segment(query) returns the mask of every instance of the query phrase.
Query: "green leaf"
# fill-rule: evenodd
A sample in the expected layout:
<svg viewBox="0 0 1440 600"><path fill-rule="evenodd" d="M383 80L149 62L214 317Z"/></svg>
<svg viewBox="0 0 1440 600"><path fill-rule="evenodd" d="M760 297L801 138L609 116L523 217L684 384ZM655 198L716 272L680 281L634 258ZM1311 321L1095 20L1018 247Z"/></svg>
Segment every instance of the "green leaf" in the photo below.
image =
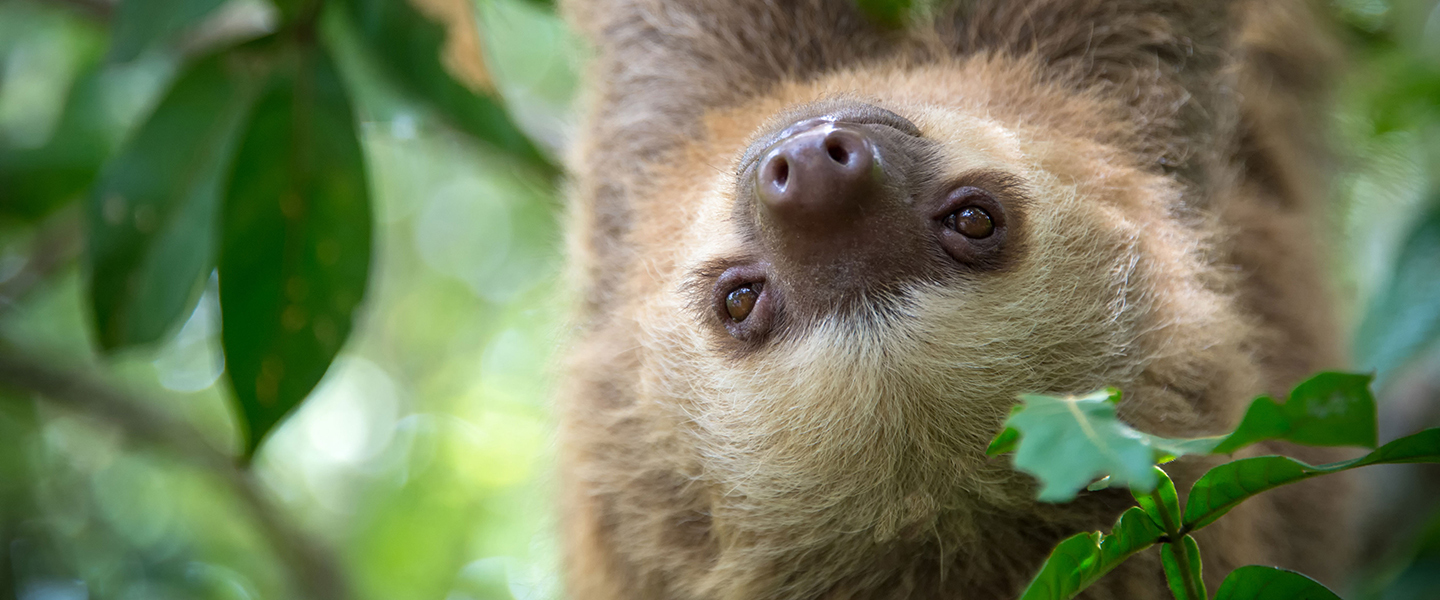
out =
<svg viewBox="0 0 1440 600"><path fill-rule="evenodd" d="M155 44L172 40L176 35L197 24L225 1L223 0L121 0L117 6L111 32L112 37L111 58L121 62L130 61Z"/></svg>
<svg viewBox="0 0 1440 600"><path fill-rule="evenodd" d="M245 453L248 458L270 430L305 398L325 373L351 329L353 317L366 289L371 257L371 220L366 171L348 97L329 57L320 49L290 57L292 64L280 72L255 107L236 156L223 209L224 224L219 267L224 349L228 376L248 428Z"/></svg>
<svg viewBox="0 0 1440 600"><path fill-rule="evenodd" d="M1074 597L1132 555L1149 548L1164 534L1141 509L1133 507L1122 514L1109 535L1093 532L1081 533L1062 541L1052 552L1021 596L1021 600L1064 600Z"/></svg>
<svg viewBox="0 0 1440 600"><path fill-rule="evenodd" d="M1268 456L1243 459L1220 465L1207 472L1192 487L1187 499L1184 522L1187 530L1195 530L1208 525L1248 498L1279 486L1323 475L1374 464L1399 463L1440 462L1440 429L1428 429L1416 434L1395 440L1360 458L1319 466L1312 466L1290 458L1279 456Z"/></svg>
<svg viewBox="0 0 1440 600"><path fill-rule="evenodd" d="M454 79L444 67L442 56L446 35L444 27L421 13L405 0L342 0L338 5L348 17L348 21L373 58L385 67L387 73L466 132L531 165L550 175L558 174L556 167L524 134L514 123L503 106L492 97L476 93Z"/></svg>
<svg viewBox="0 0 1440 600"><path fill-rule="evenodd" d="M72 85L60 117L50 138L45 144L34 148L14 148L0 145L0 216L33 221L41 218L81 195L91 185L115 142L113 131L107 121L107 108L104 101L103 84L104 71L98 65L80 74Z"/></svg>
<svg viewBox="0 0 1440 600"><path fill-rule="evenodd" d="M1072 499L1077 491L1101 476L1111 476L1111 485L1126 485L1139 490L1153 489L1156 479L1153 468L1156 453L1148 436L1134 430L1118 420L1115 408L1120 392L1112 388L1085 396L1060 398L1040 395L1022 395L1023 409L1013 411L1006 423L1007 427L990 446L992 450L1016 447L1014 465L1016 469L1036 476L1042 484L1038 499L1049 502L1063 502Z"/></svg>
<svg viewBox="0 0 1440 600"><path fill-rule="evenodd" d="M1356 348L1356 355L1362 365L1377 370L1381 378L1401 366L1429 345L1440 339L1440 195L1431 200L1431 208L1402 246L1389 282L1370 306L1358 330Z"/></svg>
<svg viewBox="0 0 1440 600"><path fill-rule="evenodd" d="M1176 600L1208 600L1201 575L1201 558L1197 544L1193 538L1187 535L1178 543L1167 543L1162 546L1161 557L1167 584Z"/></svg>
<svg viewBox="0 0 1440 600"><path fill-rule="evenodd" d="M1212 450L1217 454L1228 454L1253 443L1266 440L1285 440L1312 446L1361 446L1373 448L1377 445L1375 401L1369 389L1371 375L1323 372L1296 386L1283 406L1267 396L1258 398L1251 404L1237 429Z"/></svg>
<svg viewBox="0 0 1440 600"><path fill-rule="evenodd" d="M1172 535L1179 532L1181 510L1177 492L1173 482L1163 470L1158 467L1153 467L1159 482L1152 493L1131 492L1142 510L1151 517L1155 524Z"/></svg>
<svg viewBox="0 0 1440 600"><path fill-rule="evenodd" d="M1090 487L1127 486L1139 492L1149 492L1157 480L1148 467L1185 455L1228 453L1255 442L1276 439L1311 445L1334 446L1354 445L1374 447L1376 437L1375 404L1369 388L1370 376L1326 371L1296 386L1283 406L1264 396L1254 401L1234 433L1228 436L1174 440L1137 431L1116 419L1115 406L1121 395L1113 389L1076 398L1022 395L1022 405L1012 410L1005 427L986 450L989 456L1015 450L1015 468L1036 476L1042 482L1041 501L1066 501L1087 484L1104 475L1111 478L1103 484L1097 482Z"/></svg>
<svg viewBox="0 0 1440 600"><path fill-rule="evenodd" d="M160 340L178 319L193 309L201 285L212 268L215 217L241 123L254 94L220 55L196 63L181 75L154 112L106 169L89 205L90 300L101 346L108 350Z"/></svg>
<svg viewBox="0 0 1440 600"><path fill-rule="evenodd" d="M1238 568L1231 572L1220 585L1214 600L1340 600L1340 597L1321 584L1300 573L1268 566L1251 565Z"/></svg>
<svg viewBox="0 0 1440 600"><path fill-rule="evenodd" d="M986 455L992 457L1015 451L1018 445L1020 438L1019 430L1006 426L989 445L986 450ZM1024 403L1012 406L1007 422L1016 415L1025 409Z"/></svg>

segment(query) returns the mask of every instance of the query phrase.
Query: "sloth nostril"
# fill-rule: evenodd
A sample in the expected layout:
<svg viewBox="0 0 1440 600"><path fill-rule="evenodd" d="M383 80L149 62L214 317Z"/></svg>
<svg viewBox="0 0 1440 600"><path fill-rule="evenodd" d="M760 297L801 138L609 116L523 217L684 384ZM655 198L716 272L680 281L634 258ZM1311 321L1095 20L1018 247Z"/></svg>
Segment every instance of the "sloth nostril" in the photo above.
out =
<svg viewBox="0 0 1440 600"><path fill-rule="evenodd" d="M789 163L782 157L778 157L772 163L772 180L779 190L784 190L788 182L789 172Z"/></svg>
<svg viewBox="0 0 1440 600"><path fill-rule="evenodd" d="M848 165L851 158L851 154L849 150L843 147L843 145L832 140L827 146L827 152L830 158L841 165Z"/></svg>

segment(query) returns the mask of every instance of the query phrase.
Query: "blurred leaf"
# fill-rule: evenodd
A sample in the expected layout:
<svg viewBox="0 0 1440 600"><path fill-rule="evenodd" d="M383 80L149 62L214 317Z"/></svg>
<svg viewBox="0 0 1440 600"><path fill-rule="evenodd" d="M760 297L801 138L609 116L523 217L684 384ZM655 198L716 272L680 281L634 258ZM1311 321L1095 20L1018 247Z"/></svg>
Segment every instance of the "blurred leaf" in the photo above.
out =
<svg viewBox="0 0 1440 600"><path fill-rule="evenodd" d="M170 41L178 34L197 24L226 0L119 0L111 30L112 39L111 58L116 61L127 62L139 56L142 52L159 43Z"/></svg>
<svg viewBox="0 0 1440 600"><path fill-rule="evenodd" d="M1166 577L1167 584L1176 600L1208 600L1201 577L1201 556L1197 544L1191 536L1185 534L1179 543L1167 543L1162 546L1161 555L1162 567ZM1176 548L1178 544L1183 544L1184 556L1180 556Z"/></svg>
<svg viewBox="0 0 1440 600"><path fill-rule="evenodd" d="M903 26L913 7L913 0L856 0L857 4L863 13L873 21L885 27L896 28Z"/></svg>
<svg viewBox="0 0 1440 600"><path fill-rule="evenodd" d="M339 4L372 57L385 66L390 76L401 82L421 99L438 110L460 128L516 158L552 175L556 173L556 168L513 123L503 106L490 96L478 94L460 83L447 71L441 60L447 33L444 27L421 13L406 0L342 0Z"/></svg>
<svg viewBox="0 0 1440 600"><path fill-rule="evenodd" d="M1358 330L1356 353L1361 363L1376 370L1382 376L1403 364L1440 337L1440 197L1435 197L1429 210L1402 246L1389 284L1372 303Z"/></svg>
<svg viewBox="0 0 1440 600"><path fill-rule="evenodd" d="M1226 577L1220 586L1214 600L1340 600L1340 597L1319 583L1300 573L1267 566L1251 565L1237 568Z"/></svg>
<svg viewBox="0 0 1440 600"><path fill-rule="evenodd" d="M1036 476L1042 484L1041 501L1068 502L1080 489L1126 486L1137 492L1150 492L1158 480L1150 466L1186 455L1224 453L1264 440L1286 440L1303 444L1326 446L1356 445L1374 447L1376 439L1375 404L1368 387L1371 376L1330 372L1314 376L1295 388L1284 406L1267 397L1256 398L1235 432L1228 436L1185 439L1166 438L1140 432L1119 421L1115 412L1121 393L1114 388L1080 397L1059 398L1040 395L1021 395L1023 404L1014 408L1003 429L986 451L991 456L1014 450L1016 469ZM1090 484L1102 476L1108 480Z"/></svg>
<svg viewBox="0 0 1440 600"><path fill-rule="evenodd" d="M37 220L77 197L89 187L110 152L115 140L107 121L101 82L103 70L96 65L80 74L72 85L59 120L50 138L44 145L34 148L16 148L0 145L0 218L8 217L26 220Z"/></svg>
<svg viewBox="0 0 1440 600"><path fill-rule="evenodd" d="M329 57L320 49L293 56L289 71L280 74L256 105L235 158L223 211L223 233L219 263L222 335L228 373L248 430L244 455L251 456L268 432L303 400L322 377L351 330L354 313L365 293L371 258L371 217L366 172L348 97Z"/></svg>
<svg viewBox="0 0 1440 600"><path fill-rule="evenodd" d="M1156 525L1167 531L1178 531L1181 511L1177 492L1173 482L1164 471L1157 467L1152 467L1159 482L1153 493L1134 493L1134 497L1142 510L1151 518ZM1160 503L1156 503L1157 495Z"/></svg>
<svg viewBox="0 0 1440 600"><path fill-rule="evenodd" d="M1377 433L1375 401L1369 389L1370 375L1325 372L1312 377L1294 388L1285 404L1279 404L1269 397L1261 397L1252 402L1238 427L1211 451L1217 454L1227 454L1254 443L1266 440L1284 440L1312 446L1360 446L1374 448L1377 444Z"/></svg>
<svg viewBox="0 0 1440 600"><path fill-rule="evenodd" d="M1109 535L1093 532L1081 533L1062 541L1052 552L1022 595L1020 600L1064 600L1074 597L1132 555L1150 547L1162 537L1163 533L1140 508L1132 507L1122 514Z"/></svg>
<svg viewBox="0 0 1440 600"><path fill-rule="evenodd" d="M101 346L107 350L153 342L168 332L177 319L192 312L203 279L213 267L214 222L224 178L228 171L239 129L254 94L222 55L201 61L182 74L146 123L110 164L89 205L91 281L90 298Z"/></svg>
<svg viewBox="0 0 1440 600"><path fill-rule="evenodd" d="M1006 423L1006 428L991 445L991 452L1015 447L1014 468L1037 477L1042 484L1038 499L1048 502L1063 502L1072 499L1077 491L1099 477L1109 475L1113 485L1126 485L1143 490L1153 489L1156 481L1152 467L1155 461L1155 452L1143 435L1118 420L1115 409L1120 397L1119 390L1112 388L1084 396L1063 398L1040 395L1022 395L1023 409L1013 411Z"/></svg>
<svg viewBox="0 0 1440 600"><path fill-rule="evenodd" d="M1267 456L1243 459L1220 465L1207 472L1191 488L1185 509L1185 526L1189 531L1205 527L1248 498L1273 488L1318 476L1374 464L1399 463L1440 463L1440 429L1428 429L1421 432L1395 440L1360 458L1319 466L1312 466L1287 457Z"/></svg>

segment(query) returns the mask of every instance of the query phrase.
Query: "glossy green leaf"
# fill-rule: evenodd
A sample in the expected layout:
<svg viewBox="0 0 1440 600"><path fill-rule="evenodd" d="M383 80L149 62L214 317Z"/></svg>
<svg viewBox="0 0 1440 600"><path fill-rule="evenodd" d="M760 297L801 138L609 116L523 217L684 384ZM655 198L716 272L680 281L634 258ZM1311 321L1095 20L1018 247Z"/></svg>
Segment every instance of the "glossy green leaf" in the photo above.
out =
<svg viewBox="0 0 1440 600"><path fill-rule="evenodd" d="M1207 472L1192 487L1187 499L1184 522L1189 531L1205 527L1248 498L1279 486L1323 475L1374 464L1401 463L1440 462L1440 429L1428 429L1416 434L1395 440L1360 458L1319 466L1312 466L1290 458L1279 456L1267 456L1243 459L1220 465Z"/></svg>
<svg viewBox="0 0 1440 600"><path fill-rule="evenodd" d="M1353 446L1376 447L1377 434L1375 401L1369 389L1371 375L1325 372L1308 379L1293 390L1283 405L1267 397L1258 398L1250 406L1237 429L1213 449L1214 454L1227 454L1256 442L1267 440L1285 440L1312 446Z"/></svg>
<svg viewBox="0 0 1440 600"><path fill-rule="evenodd" d="M1110 475L1113 485L1126 485L1143 490L1153 489L1156 479L1152 468L1155 460L1155 452L1146 437L1118 420L1115 409L1120 393L1113 388L1084 396L1063 398L1039 395L1022 395L1023 410L1013 411L1006 423L1007 431L1003 431L991 447L992 451L1015 447L1014 464L1016 469L1036 476L1041 483L1040 501L1063 502L1072 499L1077 491L1101 476Z"/></svg>
<svg viewBox="0 0 1440 600"><path fill-rule="evenodd" d="M215 219L239 128L254 93L221 55L196 63L182 74L149 118L107 168L89 203L90 300L101 346L107 350L157 341L194 307L200 285L213 267L213 244Z"/></svg>
<svg viewBox="0 0 1440 600"><path fill-rule="evenodd" d="M1432 199L1430 208L1402 246L1389 282L1373 301L1358 329L1356 351L1360 364L1377 370L1381 378L1406 362L1422 350L1440 340L1440 195Z"/></svg>
<svg viewBox="0 0 1440 600"><path fill-rule="evenodd" d="M1133 492L1134 497L1142 510L1152 519L1157 526L1172 534L1179 531L1180 523L1181 509L1177 492L1173 482L1164 471L1157 467L1152 467L1159 482L1151 493Z"/></svg>
<svg viewBox="0 0 1440 600"><path fill-rule="evenodd" d="M112 26L111 59L123 62L132 60L154 45L172 40L179 34L198 23L222 4L225 0L121 0L117 5Z"/></svg>
<svg viewBox="0 0 1440 600"><path fill-rule="evenodd" d="M0 145L0 216L25 220L39 219L80 196L90 187L113 147L115 141L104 101L103 84L104 71L98 66L81 73L72 85L60 117L50 138L45 144L34 148L14 148Z"/></svg>
<svg viewBox="0 0 1440 600"><path fill-rule="evenodd" d="M1321 584L1300 573L1268 566L1251 565L1238 568L1231 572L1220 585L1214 600L1340 600L1340 597Z"/></svg>
<svg viewBox="0 0 1440 600"><path fill-rule="evenodd" d="M1232 452L1251 443L1267 440L1286 440L1302 444L1326 446L1375 446L1375 402L1369 388L1370 376L1326 371L1296 386L1284 405L1264 396L1254 401L1236 431L1227 436L1186 439L1165 438L1137 431L1117 419L1115 411L1120 392L1111 390L1071 399L1026 394L986 452L989 456L1015 451L1015 468L1036 476L1042 484L1040 500L1065 501L1099 477L1109 477L1105 482L1090 484L1091 489L1123 485L1140 492L1150 492L1157 480L1148 467L1186 455Z"/></svg>
<svg viewBox="0 0 1440 600"><path fill-rule="evenodd" d="M513 122L502 105L492 97L477 93L454 79L444 67L442 56L446 35L444 27L418 11L406 0L343 0L338 3L371 56L385 68L388 74L463 130L509 154L552 175L558 172L553 164L524 134Z"/></svg>
<svg viewBox="0 0 1440 600"><path fill-rule="evenodd" d="M246 455L251 455L265 435L306 397L324 374L351 330L354 314L366 290L371 254L371 221L366 172L348 97L329 57L319 50L291 57L294 64L283 69L255 106L235 159L223 208L224 223L219 268L224 348L228 376L247 426Z"/></svg>
<svg viewBox="0 0 1440 600"><path fill-rule="evenodd" d="M1192 537L1186 535L1177 543L1167 543L1162 546L1161 555L1162 565L1168 587L1176 600L1207 600L1208 596L1201 578L1201 558L1197 543Z"/></svg>
<svg viewBox="0 0 1440 600"><path fill-rule="evenodd" d="M1122 514L1109 535L1093 532L1081 533L1062 541L1051 553L1022 595L1020 600L1062 600L1073 598L1129 557L1153 545L1164 534L1141 509L1132 507Z"/></svg>

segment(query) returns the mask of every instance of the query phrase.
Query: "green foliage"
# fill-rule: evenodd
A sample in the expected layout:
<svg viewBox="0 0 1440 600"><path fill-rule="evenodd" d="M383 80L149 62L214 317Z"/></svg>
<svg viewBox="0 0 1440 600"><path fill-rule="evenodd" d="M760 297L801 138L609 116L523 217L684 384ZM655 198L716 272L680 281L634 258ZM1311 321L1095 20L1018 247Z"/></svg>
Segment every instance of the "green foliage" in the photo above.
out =
<svg viewBox="0 0 1440 600"><path fill-rule="evenodd" d="M1293 600L1341 600L1338 596L1322 585L1306 576L1295 572L1268 566L1251 565L1238 568L1230 573L1222 583L1217 592L1214 600L1257 600L1282 598Z"/></svg>
<svg viewBox="0 0 1440 600"><path fill-rule="evenodd" d="M1367 312L1360 328L1361 335L1357 338L1357 353L1362 363L1383 372L1390 372L1440 337L1440 194L1431 199L1429 210L1406 239L1400 251L1391 279Z"/></svg>
<svg viewBox="0 0 1440 600"><path fill-rule="evenodd" d="M1350 446L1375 447L1377 441L1375 401L1368 387L1372 377L1368 375L1327 372L1315 376L1296 387L1282 406L1269 397L1260 397L1252 403L1234 432L1209 451L1218 454L1228 454L1254 443L1270 440L1283 440L1312 446Z"/></svg>
<svg viewBox="0 0 1440 600"><path fill-rule="evenodd" d="M110 57L121 62L132 60L148 49L158 44L171 41L179 34L193 27L222 4L225 0L126 0L118 2L112 27Z"/></svg>
<svg viewBox="0 0 1440 600"><path fill-rule="evenodd" d="M502 106L493 99L476 93L451 77L442 62L442 49L447 35L443 27L420 13L407 0L336 0L373 59L384 65L390 75L465 131L549 175L556 175L556 168L514 124Z"/></svg>
<svg viewBox="0 0 1440 600"><path fill-rule="evenodd" d="M1036 475L1043 485L1038 496L1044 502L1064 502L1074 497L1075 492L1098 477L1108 475L1114 483L1147 490L1154 487L1155 448L1150 439L1117 420L1115 408L1120 399L1120 392L1112 388L1084 396L1060 398L1040 395L1022 395L1024 405L1013 412L1006 422L1006 427L986 451L991 456L1015 450L1013 465L1018 470Z"/></svg>
<svg viewBox="0 0 1440 600"><path fill-rule="evenodd" d="M1368 388L1371 376L1328 372L1319 374L1294 389L1285 405L1263 396L1252 403L1236 430L1227 436L1187 439L1171 439L1140 432L1119 421L1115 411L1122 395L1114 388L1079 397L1021 396L1022 404L1016 406L986 453L991 456L1015 451L1014 468L1035 475L1042 485L1039 500L1062 503L1099 476L1106 478L1105 485L1126 485L1143 493L1155 488L1152 464L1191 454L1226 454L1258 442L1275 439L1320 446L1375 446L1375 401ZM1022 445L1023 438L1035 439Z"/></svg>
<svg viewBox="0 0 1440 600"><path fill-rule="evenodd" d="M1161 468L1152 466L1159 484L1150 493L1132 493L1138 505L1154 522L1158 526L1168 533L1178 532L1181 512L1180 504L1177 492L1173 482Z"/></svg>
<svg viewBox="0 0 1440 600"><path fill-rule="evenodd" d="M90 277L90 295L99 344L106 350L160 341L182 316L192 313L202 284L214 266L213 245L217 214L237 136L254 94L227 54L199 60L182 74L150 118L109 164L88 205Z"/></svg>
<svg viewBox="0 0 1440 600"><path fill-rule="evenodd" d="M328 54L321 48L309 48L288 56L255 107L236 156L223 211L224 231L219 260L220 297L227 373L248 428L245 456L252 454L266 433L301 403L323 376L352 328L355 311L366 292L371 256L371 222L367 176L348 97Z"/></svg>
<svg viewBox="0 0 1440 600"><path fill-rule="evenodd" d="M1184 535L1179 543L1166 543L1161 548L1161 562L1168 586L1176 600L1206 600L1208 596L1201 578L1202 572L1201 558L1198 546L1192 536Z"/></svg>
<svg viewBox="0 0 1440 600"><path fill-rule="evenodd" d="M1072 598L1132 555L1150 547L1165 534L1143 510L1133 507L1122 513L1109 535L1098 532L1081 533L1064 540L1052 551L1051 556L1021 596L1021 600L1055 600Z"/></svg>
<svg viewBox="0 0 1440 600"><path fill-rule="evenodd" d="M109 153L113 140L104 120L105 109L100 91L104 71L97 65L89 68L73 83L55 130L44 145L34 148L19 148L0 146L0 216L29 221L38 220L73 200L89 187Z"/></svg>
<svg viewBox="0 0 1440 600"><path fill-rule="evenodd" d="M1199 479L1191 489L1185 513L1185 525L1191 529L1198 529L1211 523L1248 498L1273 488L1318 476L1375 464L1420 463L1440 463L1440 429L1429 429L1391 442L1377 450L1359 458L1321 466L1312 466L1283 456L1266 456L1242 459L1214 467Z"/></svg>
<svg viewBox="0 0 1440 600"><path fill-rule="evenodd" d="M1058 488L1072 496L1089 476L1104 475L1114 482L1129 484L1142 514L1159 533L1154 536L1135 534L1133 524L1115 526L1126 556L1160 542L1162 564L1172 595L1181 600L1205 600L1200 552L1190 533L1209 525L1249 497L1285 484L1368 465L1387 463L1440 463L1440 429L1430 429L1393 441L1357 459L1315 467L1279 455L1243 459L1215 466L1193 485L1183 508L1171 479L1153 465L1150 486L1141 488L1132 459L1119 460L1115 447L1159 461L1183 453L1225 453L1262 440L1281 440L1318 446L1374 446L1376 435L1375 401L1369 389L1370 376L1328 372L1317 375L1295 387L1283 406L1266 397L1256 398L1235 431L1228 436L1193 440L1156 439L1119 423L1113 410L1120 393L1113 389L1078 398L1056 398L1026 395L991 446L991 454L1015 451L1015 466L1041 479L1041 500ZM1115 564L1104 560L1103 536L1088 532L1065 540L1053 551L1022 599L1072 598ZM1300 582L1262 569L1229 574L1225 583L1237 597L1290 598Z"/></svg>

